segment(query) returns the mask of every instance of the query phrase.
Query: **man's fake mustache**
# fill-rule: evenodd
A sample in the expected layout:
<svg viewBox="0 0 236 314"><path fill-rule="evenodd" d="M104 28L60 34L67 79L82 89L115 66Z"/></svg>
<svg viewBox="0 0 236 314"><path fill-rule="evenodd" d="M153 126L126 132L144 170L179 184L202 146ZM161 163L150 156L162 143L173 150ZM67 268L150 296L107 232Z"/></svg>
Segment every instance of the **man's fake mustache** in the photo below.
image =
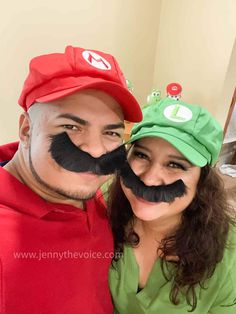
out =
<svg viewBox="0 0 236 314"><path fill-rule="evenodd" d="M120 172L123 184L132 191L134 195L143 199L150 202L166 202L171 203L177 197L181 197L186 194L187 188L182 180L178 180L172 184L155 186L149 186L145 185L143 181L141 181L139 177L135 174L127 162L126 162L124 168L123 166Z"/></svg>
<svg viewBox="0 0 236 314"><path fill-rule="evenodd" d="M55 135L50 135L51 144L49 150L52 157L58 165L67 170L73 172L88 172L100 175L106 175L111 174L120 169L124 164L126 160L126 152L125 147L126 146L122 145L116 149L97 158L95 158L88 153L83 151L74 144L70 139L67 133L65 132Z"/></svg>

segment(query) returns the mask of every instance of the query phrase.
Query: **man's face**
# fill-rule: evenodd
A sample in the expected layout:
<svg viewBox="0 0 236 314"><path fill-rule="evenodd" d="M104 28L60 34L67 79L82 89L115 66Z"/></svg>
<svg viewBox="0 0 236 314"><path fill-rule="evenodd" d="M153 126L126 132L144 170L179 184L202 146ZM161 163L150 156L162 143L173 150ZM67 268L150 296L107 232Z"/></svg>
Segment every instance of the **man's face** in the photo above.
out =
<svg viewBox="0 0 236 314"><path fill-rule="evenodd" d="M89 173L78 173L69 171L58 165L52 157L49 151L51 143L50 137L65 132L67 133L71 141L82 150L97 158L104 154L113 150L122 144L122 140L124 131L123 114L119 104L110 96L100 91L99 90L85 90L46 104L35 104L29 114L33 117L28 154L28 159L29 167L34 177L41 186L50 192L59 194L70 199L80 200L84 200L92 197L103 183L108 177ZM35 108L38 113L33 118Z"/></svg>

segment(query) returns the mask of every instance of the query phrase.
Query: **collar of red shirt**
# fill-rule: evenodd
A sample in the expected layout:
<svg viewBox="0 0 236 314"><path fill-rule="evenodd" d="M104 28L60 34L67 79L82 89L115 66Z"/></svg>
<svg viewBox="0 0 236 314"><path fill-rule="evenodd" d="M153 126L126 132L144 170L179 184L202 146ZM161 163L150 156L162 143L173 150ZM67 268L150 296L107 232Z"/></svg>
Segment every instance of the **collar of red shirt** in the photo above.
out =
<svg viewBox="0 0 236 314"><path fill-rule="evenodd" d="M0 195L0 205L8 207L13 210L29 215L33 216L40 219L53 220L65 220L78 218L84 220L84 222L88 227L91 231L94 223L94 212L102 210L102 212L105 212L105 204L100 190L97 192L95 197L85 202L85 208L81 209L73 206L64 204L47 202L34 192L27 186L22 183L7 171L4 168L0 167L0 180L1 184Z"/></svg>
<svg viewBox="0 0 236 314"><path fill-rule="evenodd" d="M19 144L19 142L13 142L0 146L0 162L2 162L11 160L18 148Z"/></svg>
<svg viewBox="0 0 236 314"><path fill-rule="evenodd" d="M94 217L94 211L98 210L98 206L102 212L106 212L106 207L101 190L98 190L95 197L85 202L84 209L82 209L69 205L64 204L47 202L34 192L27 186L22 183L2 167L0 167L0 180L1 184L0 195L0 203L13 209L20 212L39 218L51 219L49 214L52 213L54 218L56 214L60 220L69 219L80 216L80 218L85 219L92 229ZM11 143L0 146L0 162L9 161L14 155L18 148L19 142L13 142Z"/></svg>

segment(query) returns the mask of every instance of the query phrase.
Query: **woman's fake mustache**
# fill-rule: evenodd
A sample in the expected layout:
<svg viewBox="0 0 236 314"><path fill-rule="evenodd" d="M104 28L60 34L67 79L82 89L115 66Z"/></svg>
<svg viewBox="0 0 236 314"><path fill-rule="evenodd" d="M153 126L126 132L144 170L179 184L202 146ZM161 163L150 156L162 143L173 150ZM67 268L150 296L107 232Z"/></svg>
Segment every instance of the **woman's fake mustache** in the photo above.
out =
<svg viewBox="0 0 236 314"><path fill-rule="evenodd" d="M123 166L120 172L123 184L132 191L134 195L143 199L150 202L169 202L167 203L173 202L176 197L181 197L186 194L187 188L182 180L178 180L168 185L150 186L145 185L143 181L141 181L139 177L135 174L127 162L126 162L124 168Z"/></svg>

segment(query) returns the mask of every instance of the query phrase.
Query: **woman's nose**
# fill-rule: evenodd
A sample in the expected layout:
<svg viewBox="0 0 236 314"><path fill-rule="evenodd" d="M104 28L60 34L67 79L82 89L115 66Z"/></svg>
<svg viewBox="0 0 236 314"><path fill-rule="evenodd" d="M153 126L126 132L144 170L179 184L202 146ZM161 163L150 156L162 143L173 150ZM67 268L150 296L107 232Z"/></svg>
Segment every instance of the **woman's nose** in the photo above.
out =
<svg viewBox="0 0 236 314"><path fill-rule="evenodd" d="M165 172L162 165L156 164L155 165L151 165L147 168L142 171L139 175L140 179L148 186L153 186L164 185L166 180L165 179Z"/></svg>

